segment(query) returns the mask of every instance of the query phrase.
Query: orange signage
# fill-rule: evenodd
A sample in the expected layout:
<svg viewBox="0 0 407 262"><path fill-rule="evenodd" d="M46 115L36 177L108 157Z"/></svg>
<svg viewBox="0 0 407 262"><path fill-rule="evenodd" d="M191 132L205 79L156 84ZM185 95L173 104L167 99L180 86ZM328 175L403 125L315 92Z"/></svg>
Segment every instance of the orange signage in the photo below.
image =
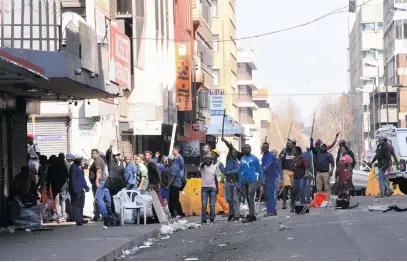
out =
<svg viewBox="0 0 407 262"><path fill-rule="evenodd" d="M191 82L190 49L190 44L175 44L176 68L176 95L177 111L188 111L192 110L192 97Z"/></svg>

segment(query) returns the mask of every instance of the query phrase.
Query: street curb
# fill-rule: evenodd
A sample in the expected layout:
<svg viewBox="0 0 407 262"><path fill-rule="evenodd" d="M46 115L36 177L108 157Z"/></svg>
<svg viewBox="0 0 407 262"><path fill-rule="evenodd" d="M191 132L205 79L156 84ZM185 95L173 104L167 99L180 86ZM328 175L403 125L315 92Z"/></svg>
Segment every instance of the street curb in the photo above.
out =
<svg viewBox="0 0 407 262"><path fill-rule="evenodd" d="M97 261L113 261L123 255L123 250L127 250L131 249L136 246L142 246L146 240L147 241L150 238L156 238L160 231L160 228L157 228L143 235L137 237L132 240L113 250L101 257L101 258L97 259Z"/></svg>

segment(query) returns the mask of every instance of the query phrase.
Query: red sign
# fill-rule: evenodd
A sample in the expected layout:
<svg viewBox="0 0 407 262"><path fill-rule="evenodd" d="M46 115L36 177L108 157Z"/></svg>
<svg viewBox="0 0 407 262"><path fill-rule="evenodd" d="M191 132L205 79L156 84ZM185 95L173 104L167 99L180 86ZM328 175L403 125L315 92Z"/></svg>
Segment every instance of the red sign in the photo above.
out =
<svg viewBox="0 0 407 262"><path fill-rule="evenodd" d="M115 27L112 24L110 27L110 81L114 82L126 89L131 89L131 60L130 56L131 54L131 50L130 39L125 34L121 32Z"/></svg>

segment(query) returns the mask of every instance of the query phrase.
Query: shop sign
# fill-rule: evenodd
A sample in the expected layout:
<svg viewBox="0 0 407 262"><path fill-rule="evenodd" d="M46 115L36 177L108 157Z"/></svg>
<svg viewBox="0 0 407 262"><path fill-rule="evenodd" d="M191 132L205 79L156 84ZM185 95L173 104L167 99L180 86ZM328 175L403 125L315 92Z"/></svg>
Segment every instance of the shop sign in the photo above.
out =
<svg viewBox="0 0 407 262"><path fill-rule="evenodd" d="M221 111L223 115L223 110L225 109L224 104L224 90L222 89L211 89L209 94L210 104L210 110L213 111Z"/></svg>
<svg viewBox="0 0 407 262"><path fill-rule="evenodd" d="M191 82L190 49L190 44L175 44L176 68L176 95L177 111L188 111L192 110L192 101Z"/></svg>
<svg viewBox="0 0 407 262"><path fill-rule="evenodd" d="M120 30L112 25L110 27L110 63L109 67L110 81L117 83L125 89L131 89L131 71L130 44L130 39L123 33L119 31Z"/></svg>
<svg viewBox="0 0 407 262"><path fill-rule="evenodd" d="M36 135L35 137L35 141L63 141L67 140L67 136L65 135Z"/></svg>
<svg viewBox="0 0 407 262"><path fill-rule="evenodd" d="M136 121L138 122L134 122L134 128L133 126L134 134L135 135L161 135L162 133L162 123L159 121Z"/></svg>
<svg viewBox="0 0 407 262"><path fill-rule="evenodd" d="M81 124L83 125L79 125L79 134L81 137L88 136L96 136L97 134L97 129L96 125L91 125Z"/></svg>

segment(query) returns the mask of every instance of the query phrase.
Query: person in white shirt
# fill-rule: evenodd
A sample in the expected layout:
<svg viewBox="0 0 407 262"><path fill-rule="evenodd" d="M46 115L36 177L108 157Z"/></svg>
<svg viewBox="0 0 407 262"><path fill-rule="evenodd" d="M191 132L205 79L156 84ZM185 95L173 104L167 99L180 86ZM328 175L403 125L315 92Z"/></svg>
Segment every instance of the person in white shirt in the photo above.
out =
<svg viewBox="0 0 407 262"><path fill-rule="evenodd" d="M210 222L214 223L215 217L215 210L216 196L218 192L217 174L219 173L217 166L213 164L212 156L209 154L204 157L203 163L201 163L200 168L202 184L202 188L201 192L202 198L202 218L201 220L202 224L207 223L207 203L209 197L210 205L210 215L209 213Z"/></svg>

